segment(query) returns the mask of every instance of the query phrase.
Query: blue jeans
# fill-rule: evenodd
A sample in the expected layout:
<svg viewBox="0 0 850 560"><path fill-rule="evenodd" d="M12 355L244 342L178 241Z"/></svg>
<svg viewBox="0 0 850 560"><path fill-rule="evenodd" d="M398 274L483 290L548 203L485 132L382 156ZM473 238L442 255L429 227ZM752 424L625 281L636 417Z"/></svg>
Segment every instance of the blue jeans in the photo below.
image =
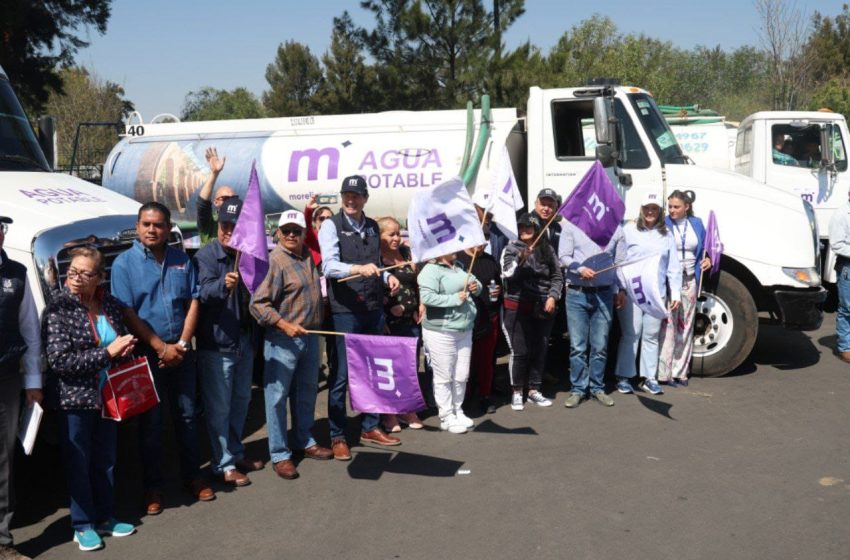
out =
<svg viewBox="0 0 850 560"><path fill-rule="evenodd" d="M59 438L62 451L65 472L70 500L70 515L73 528L78 531L90 529L109 520L113 516L114 496L114 480L113 473L116 460L117 436L117 422L101 418L101 410L61 410L59 414Z"/></svg>
<svg viewBox="0 0 850 560"><path fill-rule="evenodd" d="M838 304L836 319L837 349L840 352L846 352L850 351L850 264L843 264L837 271L837 278Z"/></svg>
<svg viewBox="0 0 850 560"><path fill-rule="evenodd" d="M199 351L199 380L204 403L206 423L211 445L211 470L215 475L235 468L235 462L244 458L244 448L241 439L250 403L254 353L252 336L248 333L243 333L240 338L238 352L220 352L203 350Z"/></svg>
<svg viewBox="0 0 850 560"><path fill-rule="evenodd" d="M346 398L348 383L348 369L344 337L338 335L336 342L337 357L335 370L330 371L329 379L328 416L330 427L330 435L332 439L344 437L347 423ZM333 313L334 329L338 332L360 334L383 334L385 320L383 310L380 309L362 313ZM380 415L363 413L361 423L362 432L368 432L378 427Z"/></svg>
<svg viewBox="0 0 850 560"><path fill-rule="evenodd" d="M620 324L622 333L618 348L618 355L616 367L616 376L624 378L631 378L636 376L636 359L639 343L640 345L640 376L646 379L657 379L658 362L662 320L645 313L631 301L627 301L619 313Z"/></svg>
<svg viewBox="0 0 850 560"><path fill-rule="evenodd" d="M291 398L292 406L291 415L292 421L293 449L305 449L317 444L311 433L314 422L314 414L318 388L319 355L317 334L298 337L290 337L277 329L270 328L266 330L264 350L265 363L264 374L264 386L265 406L270 456L273 463L290 459L292 454L287 435L287 400Z"/></svg>
<svg viewBox="0 0 850 560"><path fill-rule="evenodd" d="M610 289L593 293L588 293L568 288L566 298L566 312L570 341L570 368L571 392L585 395L589 388L591 393L604 392L604 376L607 357L608 338L613 316L613 291Z"/></svg>
<svg viewBox="0 0 850 560"><path fill-rule="evenodd" d="M183 361L174 367L160 369L157 365L158 360L154 351L148 351L147 355L161 403L139 417L140 452L143 470L143 486L146 491L162 490L164 481L161 469L162 453L162 408L167 400L174 427L180 464L181 480L186 484L200 476L200 464L196 414L196 387L197 377L195 353L191 351L186 352Z"/></svg>

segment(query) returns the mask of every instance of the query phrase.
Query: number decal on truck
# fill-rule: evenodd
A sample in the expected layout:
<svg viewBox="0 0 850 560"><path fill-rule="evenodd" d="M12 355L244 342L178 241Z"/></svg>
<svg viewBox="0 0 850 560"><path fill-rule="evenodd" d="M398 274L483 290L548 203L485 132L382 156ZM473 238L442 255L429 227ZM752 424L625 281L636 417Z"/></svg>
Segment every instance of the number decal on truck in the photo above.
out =
<svg viewBox="0 0 850 560"><path fill-rule="evenodd" d="M143 125L139 124L140 125L132 125L128 126L126 130L126 134L134 137L139 136L143 136L145 132L145 129Z"/></svg>

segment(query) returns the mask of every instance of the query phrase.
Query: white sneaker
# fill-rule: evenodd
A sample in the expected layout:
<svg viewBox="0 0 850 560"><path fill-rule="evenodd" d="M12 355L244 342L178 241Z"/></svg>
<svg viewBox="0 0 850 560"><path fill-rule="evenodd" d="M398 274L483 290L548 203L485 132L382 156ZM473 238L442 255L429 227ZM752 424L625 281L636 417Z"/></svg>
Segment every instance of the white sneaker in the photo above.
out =
<svg viewBox="0 0 850 560"><path fill-rule="evenodd" d="M453 413L441 419L440 425L440 429L444 431L455 434L461 434L466 433L467 429L463 424L459 423L457 418Z"/></svg>
<svg viewBox="0 0 850 560"><path fill-rule="evenodd" d="M462 425L467 428L473 428L475 424L473 420L467 416L465 414L462 409L458 409L455 414L458 423Z"/></svg>
<svg viewBox="0 0 850 560"><path fill-rule="evenodd" d="M538 391L528 394L527 399L529 402L533 402L541 407L549 407L553 405L552 401L543 396L543 394Z"/></svg>
<svg viewBox="0 0 850 560"><path fill-rule="evenodd" d="M522 393L520 392L513 392L511 404L511 408L516 411L520 411L524 409Z"/></svg>

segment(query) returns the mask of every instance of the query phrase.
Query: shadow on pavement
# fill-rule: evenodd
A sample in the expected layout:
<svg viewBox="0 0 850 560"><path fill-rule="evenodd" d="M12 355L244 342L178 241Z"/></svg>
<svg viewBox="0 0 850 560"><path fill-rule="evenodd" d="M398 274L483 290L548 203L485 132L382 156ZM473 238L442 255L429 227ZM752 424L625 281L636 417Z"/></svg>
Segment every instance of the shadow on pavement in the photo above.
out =
<svg viewBox="0 0 850 560"><path fill-rule="evenodd" d="M491 420L486 420L478 424L474 429L475 432L498 434L539 435L532 427L507 428L498 424Z"/></svg>
<svg viewBox="0 0 850 560"><path fill-rule="evenodd" d="M352 461L348 466L348 472L351 478L365 480L378 480L385 472L390 473L437 477L452 477L463 464L463 462L425 455L403 452L396 453L360 451L355 454Z"/></svg>
<svg viewBox="0 0 850 560"><path fill-rule="evenodd" d="M669 414L673 404L667 402L654 399L637 394L636 394L638 401L646 408L667 418L675 421L676 420Z"/></svg>
<svg viewBox="0 0 850 560"><path fill-rule="evenodd" d="M800 370L818 363L823 351L824 341L831 337L825 337L817 341L818 347L806 332L788 330L779 325L771 324L760 324L758 338L751 354L740 366L726 375L732 377L754 373L760 365L772 366L781 371Z"/></svg>

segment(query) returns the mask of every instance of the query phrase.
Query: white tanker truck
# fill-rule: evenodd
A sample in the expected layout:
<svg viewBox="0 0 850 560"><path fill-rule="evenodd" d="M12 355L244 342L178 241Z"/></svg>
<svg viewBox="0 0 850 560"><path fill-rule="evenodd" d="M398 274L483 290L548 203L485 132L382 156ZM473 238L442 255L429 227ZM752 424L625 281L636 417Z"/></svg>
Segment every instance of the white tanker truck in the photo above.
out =
<svg viewBox="0 0 850 560"><path fill-rule="evenodd" d="M636 217L642 195L648 190L690 190L696 195L696 213L705 220L710 209L716 212L725 249L720 272L697 309L694 373L719 376L734 369L746 359L756 341L761 311L790 329L815 330L822 322L821 304L826 297L817 268L817 227L812 206L798 197L734 173L696 167L684 154L650 94L640 88L602 85L548 90L532 86L525 117L519 118L517 109L496 109L485 115L485 143L480 145L480 169L469 188L489 185L491 169L495 171L502 143L508 146L517 180L527 202L544 186L566 197L596 158L601 161L626 202L627 218ZM134 124L105 162L103 186L141 201L156 199L169 205L179 220L193 224L196 195L208 172L203 154L212 145L228 160L217 185L229 184L244 194L252 161L257 162L267 214L302 207L311 194L323 194L334 208L341 178L351 174L363 174L372 190L367 211L371 216L390 215L405 219L411 194L458 174L466 158L467 112L460 110L158 124ZM591 122L596 149L586 148L586 123Z"/></svg>

